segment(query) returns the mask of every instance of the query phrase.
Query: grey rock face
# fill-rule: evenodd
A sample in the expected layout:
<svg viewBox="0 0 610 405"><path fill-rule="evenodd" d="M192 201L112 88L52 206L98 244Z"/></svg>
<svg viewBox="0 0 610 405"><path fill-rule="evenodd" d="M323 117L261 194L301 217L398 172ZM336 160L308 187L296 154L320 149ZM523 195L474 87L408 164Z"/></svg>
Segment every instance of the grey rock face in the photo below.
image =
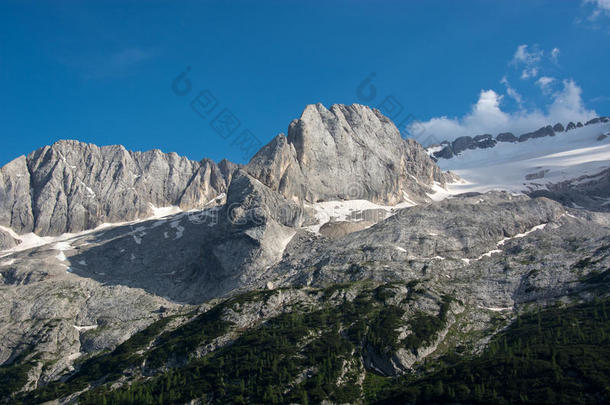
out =
<svg viewBox="0 0 610 405"><path fill-rule="evenodd" d="M569 122L566 127L566 132L572 130L576 128L576 124L572 123L574 122Z"/></svg>
<svg viewBox="0 0 610 405"><path fill-rule="evenodd" d="M554 132L552 127L549 125L550 126L543 127L533 132L527 133L519 136L519 142L523 142L528 140L530 139L543 137L550 136L555 136L555 132Z"/></svg>
<svg viewBox="0 0 610 405"><path fill-rule="evenodd" d="M31 180L26 158L23 155L0 168L0 224L11 228L17 231L32 231L34 227L34 218L32 210L31 185Z"/></svg>
<svg viewBox="0 0 610 405"><path fill-rule="evenodd" d="M553 199L569 207L583 207L592 211L610 212L610 169L605 169L596 174L579 176L580 177L553 184L549 184L546 190L539 190L529 194L536 197L541 196Z"/></svg>
<svg viewBox="0 0 610 405"><path fill-rule="evenodd" d="M454 156L453 149L452 151L451 143L447 141L444 141L439 145L443 148L439 151L434 153L434 158L437 159L441 158L448 159L449 159Z"/></svg>
<svg viewBox="0 0 610 405"><path fill-rule="evenodd" d="M29 348L33 349L28 358L40 366L33 368L29 377L35 382L31 388L57 378L69 369L78 357L114 347L161 316L158 311L161 305L173 313L179 306L160 297L149 294L137 288L100 283L90 278L79 277L67 271L66 266L52 259L58 252L51 246L13 254L10 259L0 259L0 298L4 304L0 310L0 363L8 364Z"/></svg>
<svg viewBox="0 0 610 405"><path fill-rule="evenodd" d="M413 201L425 201L428 188L434 181L444 185L443 174L418 143L412 140L404 140L392 122L378 111L361 105L334 105L328 110L321 104L307 106L300 118L290 124L287 136L279 135L256 154L246 167L247 172L272 189L278 191L288 199L312 202L339 199L367 199L374 202L393 204L403 201L405 192Z"/></svg>
<svg viewBox="0 0 610 405"><path fill-rule="evenodd" d="M553 126L553 131L556 132L564 132L564 128L562 124L560 123L558 123Z"/></svg>
<svg viewBox="0 0 610 405"><path fill-rule="evenodd" d="M372 279L384 282L429 279L432 286L448 285L456 297L477 301L487 307L511 307L515 304L543 300L564 295L577 284L580 276L572 267L584 256L594 255L601 245L608 245L608 218L598 221L589 216L567 211L561 204L545 198L533 198L494 192L476 196L455 198L436 203L403 209L392 217L359 232L355 232L334 240L323 239L292 244L284 255L283 260L267 272L275 286L290 285L326 286L335 283ZM605 262L599 262L590 271L603 271L610 258L606 257ZM569 246L580 246L578 251Z"/></svg>
<svg viewBox="0 0 610 405"><path fill-rule="evenodd" d="M238 166L225 160L218 164L206 159L199 162L191 161L174 153L166 154L156 150L145 152L131 152L120 146L99 147L74 141L60 141L14 160L0 170L0 223L20 233L34 232L41 236L54 235L91 229L105 222L120 222L151 216L153 208L174 205L184 209L200 207L226 191ZM427 193L434 182L445 184L444 175L415 140L403 140L393 123L379 112L360 105L347 106L335 105L329 111L321 105L306 107L301 118L290 125L287 137L280 135L260 151L246 168L248 173L289 199L312 201L332 199L368 199L372 201L393 204L403 201L405 197L415 201L428 201Z"/></svg>
<svg viewBox="0 0 610 405"><path fill-rule="evenodd" d="M340 238L346 235L366 228L374 225L374 222L364 220L364 221L353 222L345 221L333 222L329 222L325 224L320 228L319 233L324 236L330 238L335 239Z"/></svg>
<svg viewBox="0 0 610 405"><path fill-rule="evenodd" d="M452 142L452 149L454 154L456 155L468 149L476 149L476 145L472 137L468 136L464 136L456 139Z"/></svg>
<svg viewBox="0 0 610 405"><path fill-rule="evenodd" d="M494 140L491 134L485 134L483 135L478 135L473 138L477 148L490 148L495 146L497 142Z"/></svg>
<svg viewBox="0 0 610 405"><path fill-rule="evenodd" d="M57 258L58 250L53 253L53 244L45 250L39 249L27 254L33 260L44 254L44 259L50 263L40 266L66 265L72 275L95 280L106 285L121 285L140 290L181 303L199 304L207 300L228 294L235 290L251 285L263 274L265 269L281 259L285 247L307 216L302 206L281 196L242 171L234 172L224 205L211 206L205 209L170 215L164 218L141 221L135 224L121 225L93 231L70 240L64 254L66 259L62 261ZM21 251L16 255L26 255Z"/></svg>
<svg viewBox="0 0 610 405"><path fill-rule="evenodd" d="M500 142L513 142L513 143L518 141L518 138L513 134L509 132L504 132L506 133L501 133L497 135L496 140Z"/></svg>
<svg viewBox="0 0 610 405"><path fill-rule="evenodd" d="M18 245L19 241L12 237L9 233L4 231L5 230L0 229L0 250L11 248Z"/></svg>
<svg viewBox="0 0 610 405"><path fill-rule="evenodd" d="M112 347L160 316L161 306L173 312L180 307L176 301L193 303L259 287L327 286L339 282L362 280L418 282L417 299L408 301L405 318L420 310L433 315L438 313L438 297L448 293L465 304L469 323L482 330L490 324L480 320L481 311L493 313L498 309L552 301L583 288L578 280L590 272L606 270L610 259L604 252L610 244L607 216L602 226L588 215L570 211L551 200L496 192L455 198L395 211L395 215L361 231L341 226L327 238L294 228L307 221L301 205L283 197L243 171L234 172L225 207L215 207L219 214L215 223L188 221L188 213L97 231L68 240L69 247L50 245L10 255L10 265L0 260L0 295L7 303L0 312L2 336L0 361L12 361L23 349L22 343L33 346L44 362L60 361L32 379L41 384L59 377L78 355ZM288 311L287 305L314 301L310 290L295 291L279 289L270 296L227 314L240 329L254 326L264 318ZM434 352L455 320L451 314L445 327L431 344L417 349L417 353L400 351L387 358L368 357L365 361L388 374L400 373ZM591 258L592 266L578 272L573 269L584 258ZM405 290L396 296L402 303L409 292ZM57 258L58 249L65 249L65 258ZM463 310L452 306L451 312ZM222 341L231 342L232 335Z"/></svg>
<svg viewBox="0 0 610 405"><path fill-rule="evenodd" d="M226 162L222 169L209 159L198 162L191 161L174 153L166 154L158 150L143 152L130 152L121 146L110 146L100 147L75 141L60 141L51 146L47 146L15 160L2 168L0 176L0 224L10 227L19 233L34 232L40 235L54 235L91 229L104 222L119 222L152 215L152 205L158 207L176 205L186 209L201 206L225 191L232 167Z"/></svg>

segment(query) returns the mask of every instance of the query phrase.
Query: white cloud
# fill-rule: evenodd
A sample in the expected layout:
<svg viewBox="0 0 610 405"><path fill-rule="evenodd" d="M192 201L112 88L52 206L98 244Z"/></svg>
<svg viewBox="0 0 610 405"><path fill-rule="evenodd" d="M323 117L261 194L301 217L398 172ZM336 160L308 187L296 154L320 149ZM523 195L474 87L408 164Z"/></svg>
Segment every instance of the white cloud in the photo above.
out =
<svg viewBox="0 0 610 405"><path fill-rule="evenodd" d="M598 18L603 12L606 16L610 16L610 0L584 0L583 3L586 4L593 4L595 8L594 8L593 12L589 18L589 19L594 20Z"/></svg>
<svg viewBox="0 0 610 405"><path fill-rule="evenodd" d="M551 58L556 64L558 61L558 59L560 52L559 48L556 47L552 49L551 54Z"/></svg>
<svg viewBox="0 0 610 405"><path fill-rule="evenodd" d="M552 77L542 76L536 82L536 84L540 87L543 92L548 94L551 91L550 86L555 80L556 79Z"/></svg>
<svg viewBox="0 0 610 405"><path fill-rule="evenodd" d="M505 75L501 80L501 83L505 85L506 89L507 95L512 98L521 106L523 99L521 95L511 86Z"/></svg>
<svg viewBox="0 0 610 405"><path fill-rule="evenodd" d="M537 77L549 60L556 64L558 63L558 59L560 52L559 48L555 47L548 51L540 50L537 45L530 46L526 44L523 44L518 46L511 61L511 64L522 70L520 78L524 80Z"/></svg>
<svg viewBox="0 0 610 405"><path fill-rule="evenodd" d="M583 90L572 80L563 80L563 89L551 95L551 102L544 111L537 109L529 111L521 109L513 113L506 112L501 109L502 96L491 90L481 90L478 101L466 115L460 118L437 117L425 122L418 122L419 127L424 129L427 136L431 135L440 140L452 140L461 136L474 136L480 134L489 133L495 135L501 132L512 132L517 135L535 130L543 126L560 122L565 125L570 121L586 121L591 118L597 116L596 112L585 107L581 94Z"/></svg>
<svg viewBox="0 0 610 405"><path fill-rule="evenodd" d="M563 89L553 95L554 101L550 106L548 112L549 118L551 118L553 122L558 121L586 121L598 115L594 110L588 110L585 106L582 97L582 89L571 79L567 80L563 80Z"/></svg>
<svg viewBox="0 0 610 405"><path fill-rule="evenodd" d="M536 67L531 67L533 68L528 68L523 70L521 75L521 79L527 79L531 77L536 77L538 73L538 68Z"/></svg>
<svg viewBox="0 0 610 405"><path fill-rule="evenodd" d="M511 62L517 66L524 66L524 69L522 70L521 79L526 79L537 76L539 69L539 65L542 59L544 53L535 46L531 48L526 44L523 44L518 46Z"/></svg>
<svg viewBox="0 0 610 405"><path fill-rule="evenodd" d="M523 45L519 45L513 57L513 62L518 63L522 63L528 65L533 65L539 63L542 57L543 52L539 50L534 47L531 52L527 49L530 47L526 44L521 44Z"/></svg>

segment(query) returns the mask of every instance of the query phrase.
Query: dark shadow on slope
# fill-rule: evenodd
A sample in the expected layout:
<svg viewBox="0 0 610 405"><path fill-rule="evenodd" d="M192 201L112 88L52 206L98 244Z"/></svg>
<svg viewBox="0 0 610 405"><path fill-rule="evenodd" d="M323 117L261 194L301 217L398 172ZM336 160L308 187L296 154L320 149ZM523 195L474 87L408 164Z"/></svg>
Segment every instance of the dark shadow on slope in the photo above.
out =
<svg viewBox="0 0 610 405"><path fill-rule="evenodd" d="M238 271L237 267L234 274L228 274L219 263L214 253L214 248L220 241L235 240L235 244L247 250L247 242L239 228L229 229L218 223L194 220L187 214L179 214L156 220L146 221L131 225L127 225L93 233L89 238L81 239L73 245L79 253L68 257L70 264L69 271L79 276L93 279L107 285L122 285L143 290L179 303L199 304L209 299L227 294L234 286Z"/></svg>

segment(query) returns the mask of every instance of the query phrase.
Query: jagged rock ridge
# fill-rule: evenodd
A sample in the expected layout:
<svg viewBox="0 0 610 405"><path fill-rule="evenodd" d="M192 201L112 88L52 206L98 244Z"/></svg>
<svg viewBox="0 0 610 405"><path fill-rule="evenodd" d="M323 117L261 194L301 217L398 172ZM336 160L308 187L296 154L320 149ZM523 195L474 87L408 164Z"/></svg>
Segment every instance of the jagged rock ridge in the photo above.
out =
<svg viewBox="0 0 610 405"><path fill-rule="evenodd" d="M153 207L178 206L185 208L197 207L225 192L235 165L226 161L217 164L207 158L198 163L172 153L167 154L157 150L145 152L131 152L119 145L100 147L75 141L60 141L30 153L27 157L21 156L0 169L0 225L9 227L18 233L34 232L39 235L55 235L94 228L102 223L126 221L153 215Z"/></svg>
<svg viewBox="0 0 610 405"><path fill-rule="evenodd" d="M449 159L460 154L465 150L493 148L499 142L525 142L532 139L550 136L554 136L558 133L567 132L577 128L590 125L609 122L610 118L601 116L588 121L583 125L580 121L576 124L570 122L564 127L561 123L557 123L553 126L549 125L540 128L534 131L517 136L510 132L499 133L495 138L490 134L478 135L473 137L469 136L458 137L453 141L444 141L437 145L429 146L427 149L434 159Z"/></svg>
<svg viewBox="0 0 610 405"><path fill-rule="evenodd" d="M217 164L207 158L197 163L174 153L165 154L158 150L143 152L130 152L120 145L100 147L75 141L61 141L16 159L0 169L0 225L12 228L17 234L32 232L42 236L92 229L104 222L119 222L152 216L154 207L178 206L184 209L200 207L228 190L233 172L239 166L224 160ZM394 205L407 199L417 202L429 201L427 195L434 184L445 185L445 176L416 141L403 139L392 122L378 111L361 105L333 105L329 110L319 104L307 106L300 118L290 124L287 136L279 135L259 151L245 169L252 176L285 197L298 202L343 199L365 199ZM11 244L8 238L2 245L8 248Z"/></svg>

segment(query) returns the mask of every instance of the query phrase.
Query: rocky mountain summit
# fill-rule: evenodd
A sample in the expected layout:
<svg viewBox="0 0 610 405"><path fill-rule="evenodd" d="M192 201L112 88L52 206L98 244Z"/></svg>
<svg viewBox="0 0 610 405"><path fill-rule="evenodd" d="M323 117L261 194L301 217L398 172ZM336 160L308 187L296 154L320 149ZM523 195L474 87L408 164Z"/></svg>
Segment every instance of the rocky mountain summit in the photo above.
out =
<svg viewBox="0 0 610 405"><path fill-rule="evenodd" d="M610 214L602 208L610 188L605 140L596 140L599 122L572 128L561 149L549 149L545 155L580 156L576 164L594 172L556 182L552 171L526 155L527 166L519 167L511 154L495 172L475 160L463 179L442 170L416 141L402 139L395 126L378 111L366 106L309 105L301 116L242 167L228 162L194 161L158 151L130 152L119 146L100 147L65 140L18 158L0 170L0 296L5 304L0 311L0 402L21 404L226 403L545 403L592 403L609 399L606 383L610 374L610 289ZM555 180L527 193L502 186L511 164L518 172L516 183L536 169L531 181ZM479 151L502 150L494 142L519 145L519 138L504 135L474 137L476 144L493 146ZM465 142L466 153L444 161L463 162L473 150ZM543 142L546 137L531 136L522 144ZM594 141L597 153L585 153ZM543 387L555 387L555 398Z"/></svg>
<svg viewBox="0 0 610 405"><path fill-rule="evenodd" d="M291 199L312 202L340 199L361 199L393 205L407 199L419 202L428 200L426 194L434 183L444 186L445 178L440 169L430 160L425 158L425 151L416 141L403 139L395 125L378 111L361 105L332 105L329 111L321 104L307 106L299 119L292 121L288 129L288 136L280 134L256 154L246 168L249 173L272 189Z"/></svg>
<svg viewBox="0 0 610 405"><path fill-rule="evenodd" d="M225 160L217 164L206 158L198 163L172 153L166 154L158 150L143 152L131 152L119 145L100 147L75 141L60 141L13 160L0 170L0 225L11 228L19 234L33 232L40 236L55 235L92 229L103 223L121 222L152 216L156 207L176 206L182 209L199 208L227 191L233 173L238 166ZM393 123L376 110L360 105L333 105L330 110L319 104L307 106L300 119L289 124L288 137L279 135L260 151L245 168L250 175L287 198L302 202L339 199L366 199L393 205L405 200L425 201L433 183L445 185L445 176L415 141L402 139Z"/></svg>

